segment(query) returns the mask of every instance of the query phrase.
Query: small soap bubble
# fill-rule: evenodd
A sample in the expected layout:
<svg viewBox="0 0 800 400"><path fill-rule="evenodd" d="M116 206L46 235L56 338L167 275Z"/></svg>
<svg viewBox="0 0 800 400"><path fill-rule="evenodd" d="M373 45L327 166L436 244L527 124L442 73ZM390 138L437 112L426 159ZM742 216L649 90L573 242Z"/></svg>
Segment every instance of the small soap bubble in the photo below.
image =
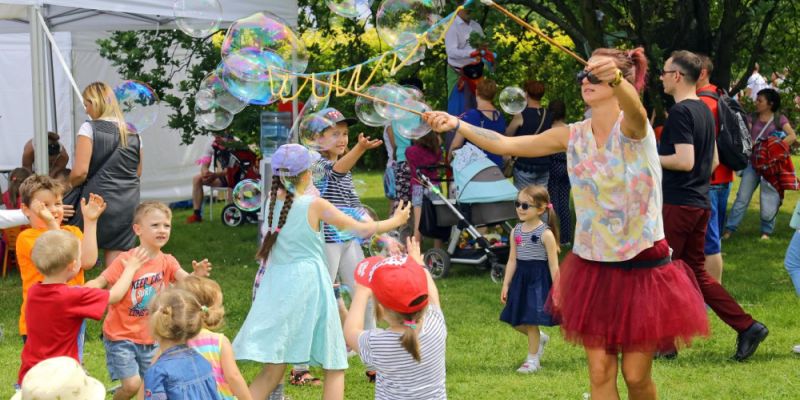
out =
<svg viewBox="0 0 800 400"><path fill-rule="evenodd" d="M393 48L401 44L401 35L405 33L414 35L423 33L432 27L440 18L436 13L434 2L429 0L384 0L377 12L376 16L378 33L383 41Z"/></svg>
<svg viewBox="0 0 800 400"><path fill-rule="evenodd" d="M154 90L148 85L142 82L131 80L125 80L114 88L114 92L126 123L128 127L135 132L140 134L145 130L154 124L158 116L158 105L159 99Z"/></svg>
<svg viewBox="0 0 800 400"><path fill-rule="evenodd" d="M238 183L234 188L232 192L233 201L236 206L242 210L251 212L259 210L261 203L261 188L258 181L251 179L245 179Z"/></svg>
<svg viewBox="0 0 800 400"><path fill-rule="evenodd" d="M330 10L336 14L345 18L361 20L369 16L371 12L370 9L373 2L372 0L327 0L326 3Z"/></svg>
<svg viewBox="0 0 800 400"><path fill-rule="evenodd" d="M506 113L515 115L521 113L527 106L527 98L525 93L521 88L514 86L508 86L501 91L498 97L498 101L500 106Z"/></svg>

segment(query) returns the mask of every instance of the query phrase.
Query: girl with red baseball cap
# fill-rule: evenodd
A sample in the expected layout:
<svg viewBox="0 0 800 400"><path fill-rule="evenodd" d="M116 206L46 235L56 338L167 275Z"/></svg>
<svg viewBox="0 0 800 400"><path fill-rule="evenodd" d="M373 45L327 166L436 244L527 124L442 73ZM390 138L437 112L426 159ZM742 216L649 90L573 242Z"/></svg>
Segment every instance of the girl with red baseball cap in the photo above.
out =
<svg viewBox="0 0 800 400"><path fill-rule="evenodd" d="M375 399L409 400L446 399L445 378L445 352L447 332L436 286L427 270L422 267L423 263L418 242L410 237L407 242L408 254L384 258L379 256L367 258L357 265L355 273L356 288L344 329L346 344L359 353L363 362L377 369ZM376 314L390 325L388 329L375 328L364 331L364 316L367 304L372 296L378 305Z"/></svg>

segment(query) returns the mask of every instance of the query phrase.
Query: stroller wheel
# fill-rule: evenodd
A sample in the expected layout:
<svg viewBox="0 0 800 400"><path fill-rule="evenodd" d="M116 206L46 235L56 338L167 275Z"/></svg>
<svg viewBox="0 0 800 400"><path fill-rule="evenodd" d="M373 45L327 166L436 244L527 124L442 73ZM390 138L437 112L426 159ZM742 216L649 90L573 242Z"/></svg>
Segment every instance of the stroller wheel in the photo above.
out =
<svg viewBox="0 0 800 400"><path fill-rule="evenodd" d="M242 224L245 218L244 212L235 205L233 204L229 204L224 207L221 215L221 219L226 226L232 227L236 227Z"/></svg>
<svg viewBox="0 0 800 400"><path fill-rule="evenodd" d="M434 279L445 278L449 272L450 266L450 255L445 250L433 248L425 252L424 257L424 262L425 266L429 271Z"/></svg>
<svg viewBox="0 0 800 400"><path fill-rule="evenodd" d="M493 263L491 268L490 275L491 278L494 283L502 283L504 279L505 265L498 263Z"/></svg>

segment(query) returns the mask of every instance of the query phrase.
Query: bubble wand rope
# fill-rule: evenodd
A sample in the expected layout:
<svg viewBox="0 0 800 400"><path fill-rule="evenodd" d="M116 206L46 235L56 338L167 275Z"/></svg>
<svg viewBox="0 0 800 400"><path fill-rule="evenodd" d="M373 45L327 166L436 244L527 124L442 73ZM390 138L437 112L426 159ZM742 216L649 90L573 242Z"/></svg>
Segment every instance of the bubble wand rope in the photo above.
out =
<svg viewBox="0 0 800 400"><path fill-rule="evenodd" d="M539 29L535 27L518 17L502 6L497 4L492 0L480 0L483 4L494 8L507 16L520 25L536 34L546 41L564 52L579 62L584 65L588 65L587 61L582 58L570 50L559 44L553 39L548 36Z"/></svg>
<svg viewBox="0 0 800 400"><path fill-rule="evenodd" d="M327 82L317 79L314 76L305 78L311 81L315 84L321 84L329 87L329 89L336 89L337 95L346 94L350 94L368 99L374 102L379 102L398 109L421 116L424 114L419 111L403 106L369 95L347 88L341 86L332 82Z"/></svg>

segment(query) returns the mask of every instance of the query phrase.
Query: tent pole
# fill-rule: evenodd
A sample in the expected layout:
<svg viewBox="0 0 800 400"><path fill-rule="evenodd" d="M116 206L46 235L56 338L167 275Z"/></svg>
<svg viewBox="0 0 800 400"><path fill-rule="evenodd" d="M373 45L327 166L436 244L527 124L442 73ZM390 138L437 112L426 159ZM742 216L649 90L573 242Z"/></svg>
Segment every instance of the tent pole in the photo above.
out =
<svg viewBox="0 0 800 400"><path fill-rule="evenodd" d="M58 132L58 126L56 102L56 91L54 75L53 51L53 47L49 41L50 40L44 40L45 47L44 52L47 77L47 95L49 102L49 114L48 112L49 122L48 131Z"/></svg>
<svg viewBox="0 0 800 400"><path fill-rule="evenodd" d="M47 133L47 115L45 77L45 69L42 50L44 43L44 36L42 32L38 15L40 7L33 5L29 9L30 33L32 78L33 118L33 142L35 154L35 158L34 167L37 173L45 175L49 174L49 167Z"/></svg>

